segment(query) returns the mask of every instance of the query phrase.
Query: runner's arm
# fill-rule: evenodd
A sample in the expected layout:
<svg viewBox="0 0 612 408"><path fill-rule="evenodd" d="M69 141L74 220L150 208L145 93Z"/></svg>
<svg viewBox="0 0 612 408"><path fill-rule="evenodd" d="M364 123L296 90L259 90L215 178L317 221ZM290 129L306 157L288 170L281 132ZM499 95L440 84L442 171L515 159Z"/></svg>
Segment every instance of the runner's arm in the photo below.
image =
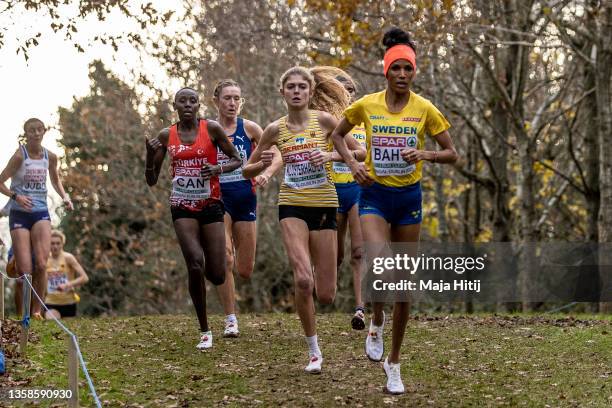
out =
<svg viewBox="0 0 612 408"><path fill-rule="evenodd" d="M0 174L0 192L6 196L10 197L15 193L5 186L5 183L8 179L14 176L19 169L22 164L24 159L19 148L14 154L9 161L7 165L4 169ZM15 200L19 205L28 210L32 208L32 203L31 198L23 195L16 195Z"/></svg>
<svg viewBox="0 0 612 408"><path fill-rule="evenodd" d="M145 169L145 175L146 181L149 186L153 186L157 183L163 161L166 154L169 137L169 129L167 128L161 130L157 137L149 139L145 139L146 150Z"/></svg>
<svg viewBox="0 0 612 408"><path fill-rule="evenodd" d="M70 197L66 193L63 187L60 177L58 169L58 162L57 155L51 152L48 152L49 162L49 175L51 182L54 189L60 196L65 206L70 210L74 209L73 203L71 201Z"/></svg>
<svg viewBox="0 0 612 408"><path fill-rule="evenodd" d="M359 163L357 159L352 155L351 151L347 145L347 142L344 137L353 129L355 125L351 124L346 118L342 118L339 123L333 131L331 135L335 149L345 162L350 168L354 178L361 185L369 185L374 181L369 175L365 166L363 163Z"/></svg>
<svg viewBox="0 0 612 408"><path fill-rule="evenodd" d="M65 257L67 262L70 268L76 273L77 277L73 280L67 283L68 287L63 289L65 290L81 286L87 283L89 279L84 269L72 254L66 252Z"/></svg>
<svg viewBox="0 0 612 408"><path fill-rule="evenodd" d="M349 149L350 149L351 154L357 161L361 162L365 161L366 151L353 136L349 134L345 136L345 140ZM341 155L335 150L332 153L332 161L338 162L342 162L344 161Z"/></svg>
<svg viewBox="0 0 612 408"><path fill-rule="evenodd" d="M276 146L279 132L278 131L278 122L274 122L266 127L257 146L251 155L249 160L243 169L243 177L248 178L253 178L260 174L267 168L271 167L274 162L276 154L280 158L280 152ZM281 159L281 166L282 164L282 157ZM278 170L279 166L275 171Z"/></svg>
<svg viewBox="0 0 612 408"><path fill-rule="evenodd" d="M224 154L230 159L225 165L218 164L213 166L205 164L202 168L202 176L206 178L223 173L230 172L240 167L242 163L240 156L237 150L225 133L222 127L216 122L208 119L208 132L214 144L219 147Z"/></svg>
<svg viewBox="0 0 612 408"><path fill-rule="evenodd" d="M433 136L439 146L443 149L439 151L432 151L420 150L412 148L405 149L401 151L402 158L407 162L411 164L414 164L422 160L429 161L433 163L446 163L451 164L457 162L458 156L449 133L447 130Z"/></svg>
<svg viewBox="0 0 612 408"><path fill-rule="evenodd" d="M257 185L265 185L270 178L274 175L283 164L282 159L280 152L276 146L272 146L271 148L274 152L274 156L272 160L272 164L267 168L261 174L256 177ZM251 139L255 150L262 139L263 131L259 125L254 122L250 121L245 121L245 129L248 135L252 136ZM263 178L264 180L260 180Z"/></svg>

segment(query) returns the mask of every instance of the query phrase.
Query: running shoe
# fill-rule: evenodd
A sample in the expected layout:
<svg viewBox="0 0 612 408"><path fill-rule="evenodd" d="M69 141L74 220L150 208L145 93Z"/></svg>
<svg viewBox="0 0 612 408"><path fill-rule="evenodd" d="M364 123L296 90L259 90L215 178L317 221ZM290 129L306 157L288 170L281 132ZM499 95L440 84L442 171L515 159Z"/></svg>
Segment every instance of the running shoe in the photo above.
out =
<svg viewBox="0 0 612 408"><path fill-rule="evenodd" d="M383 311L383 322L381 326L376 326L373 324L373 320L371 320L370 326L366 340L365 347L365 351L368 358L373 361L377 362L382 360L383 355L384 351L383 332L386 317Z"/></svg>
<svg viewBox="0 0 612 408"><path fill-rule="evenodd" d="M364 309L362 308L356 308L355 313L352 318L351 323L352 328L355 330L363 330L365 327L365 318Z"/></svg>
<svg viewBox="0 0 612 408"><path fill-rule="evenodd" d="M44 320L44 318L40 312L36 312L38 313L32 313L31 317L32 317L33 320Z"/></svg>
<svg viewBox="0 0 612 408"><path fill-rule="evenodd" d="M385 389L385 392L396 395L405 393L405 389L401 379L400 364L389 363L387 358L386 358L383 365L383 368L387 377L387 381Z"/></svg>
<svg viewBox="0 0 612 408"><path fill-rule="evenodd" d="M198 350L202 350L212 348L212 333L213 332L210 331L206 332L202 332L201 334L200 341L197 345L196 347Z"/></svg>
<svg viewBox="0 0 612 408"><path fill-rule="evenodd" d="M224 338L237 338L239 335L238 322L236 321L226 321L225 329L223 335Z"/></svg>
<svg viewBox="0 0 612 408"><path fill-rule="evenodd" d="M311 354L309 363L305 369L306 372L312 374L320 374L321 372L321 367L323 360L322 356L318 355L312 355Z"/></svg>

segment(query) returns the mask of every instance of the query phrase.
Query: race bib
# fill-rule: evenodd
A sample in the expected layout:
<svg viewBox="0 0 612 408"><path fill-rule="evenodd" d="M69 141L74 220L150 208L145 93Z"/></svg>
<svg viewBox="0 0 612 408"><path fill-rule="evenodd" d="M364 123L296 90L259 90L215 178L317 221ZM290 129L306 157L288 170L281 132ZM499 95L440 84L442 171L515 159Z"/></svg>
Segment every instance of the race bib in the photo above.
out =
<svg viewBox="0 0 612 408"><path fill-rule="evenodd" d="M49 293L54 293L59 292L57 288L60 285L68 283L68 280L66 275L65 274L50 272L49 274L48 272L47 280L48 284L47 291Z"/></svg>
<svg viewBox="0 0 612 408"><path fill-rule="evenodd" d="M47 172L46 168L42 167L32 166L31 167L26 164L24 179L23 189L25 194L32 196L33 195L44 195L46 198L47 191L46 184Z"/></svg>
<svg viewBox="0 0 612 408"><path fill-rule="evenodd" d="M189 200L194 201L205 200L209 198L211 194L210 180L206 180L200 176L200 168L175 168L175 176L172 181L172 187L171 200Z"/></svg>
<svg viewBox="0 0 612 408"><path fill-rule="evenodd" d="M344 162L333 162L332 166L334 173L339 174L352 174L349 166ZM356 128L361 132L357 133L352 133L352 137L365 149L367 148L366 141L365 137L367 136L363 132L362 134L363 128Z"/></svg>
<svg viewBox="0 0 612 408"><path fill-rule="evenodd" d="M401 156L400 152L404 149L409 148L416 148L417 144L417 140L416 136L401 137L383 136L373 136L371 146L371 158L376 176L398 176L407 175L415 171L416 165L407 163Z"/></svg>
<svg viewBox="0 0 612 408"><path fill-rule="evenodd" d="M231 172L219 174L219 179L220 183L228 183L247 180L242 176L242 168L247 162L247 157L246 151L239 150L239 154L242 162L241 166ZM231 159L221 152L218 155L218 164L225 166Z"/></svg>
<svg viewBox="0 0 612 408"><path fill-rule="evenodd" d="M300 153L295 153L284 156L285 168L284 182L289 188L298 189L311 188L326 184L327 182L327 174L324 165L316 166L309 162L310 152L304 152Z"/></svg>
<svg viewBox="0 0 612 408"><path fill-rule="evenodd" d="M333 171L338 174L351 174L351 171L347 164L343 162L333 162Z"/></svg>

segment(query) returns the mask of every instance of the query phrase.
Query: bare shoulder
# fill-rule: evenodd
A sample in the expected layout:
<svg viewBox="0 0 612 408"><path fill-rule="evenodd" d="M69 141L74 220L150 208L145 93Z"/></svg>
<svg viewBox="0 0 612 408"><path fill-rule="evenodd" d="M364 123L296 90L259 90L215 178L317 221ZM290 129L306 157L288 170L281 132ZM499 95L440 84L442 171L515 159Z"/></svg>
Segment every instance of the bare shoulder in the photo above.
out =
<svg viewBox="0 0 612 408"><path fill-rule="evenodd" d="M208 119L206 120L207 124L207 131L208 129L209 133L214 132L223 132L221 133L225 134L223 127L216 121L214 120Z"/></svg>
<svg viewBox="0 0 612 408"><path fill-rule="evenodd" d="M280 119L278 119L268 124L264 130L264 134L265 133L271 137L277 137L279 133L280 125Z"/></svg>
<svg viewBox="0 0 612 408"><path fill-rule="evenodd" d="M329 130L333 130L337 124L338 120L332 115L329 113L322 111L317 111L318 119L320 125L324 128Z"/></svg>
<svg viewBox="0 0 612 408"><path fill-rule="evenodd" d="M259 136L261 135L263 131L261 127L255 122L247 119L243 119L244 123L244 128L247 134L251 139L255 135Z"/></svg>
<svg viewBox="0 0 612 408"><path fill-rule="evenodd" d="M48 156L50 162L55 163L57 162L57 155L49 150L47 148L47 152Z"/></svg>
<svg viewBox="0 0 612 408"><path fill-rule="evenodd" d="M23 162L24 158L23 152L21 148L19 146L13 155L10 160L13 162L16 162L20 164Z"/></svg>

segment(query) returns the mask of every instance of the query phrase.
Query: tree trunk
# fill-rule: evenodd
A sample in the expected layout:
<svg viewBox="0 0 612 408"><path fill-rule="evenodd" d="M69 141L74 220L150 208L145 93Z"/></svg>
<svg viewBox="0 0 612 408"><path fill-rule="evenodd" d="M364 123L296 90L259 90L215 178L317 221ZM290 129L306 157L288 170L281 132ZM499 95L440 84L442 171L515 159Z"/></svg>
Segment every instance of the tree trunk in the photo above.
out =
<svg viewBox="0 0 612 408"><path fill-rule="evenodd" d="M600 167L600 197L599 228L599 242L603 244L612 242L612 106L611 85L612 67L612 3L604 2L605 6L601 14L601 20L597 26L600 43L597 51L596 66L596 93L597 97L600 157L599 163ZM602 294L612 292L612 283L602 267ZM612 265L612 253L608 251L600 251L600 265ZM600 313L612 313L612 302L600 302Z"/></svg>

